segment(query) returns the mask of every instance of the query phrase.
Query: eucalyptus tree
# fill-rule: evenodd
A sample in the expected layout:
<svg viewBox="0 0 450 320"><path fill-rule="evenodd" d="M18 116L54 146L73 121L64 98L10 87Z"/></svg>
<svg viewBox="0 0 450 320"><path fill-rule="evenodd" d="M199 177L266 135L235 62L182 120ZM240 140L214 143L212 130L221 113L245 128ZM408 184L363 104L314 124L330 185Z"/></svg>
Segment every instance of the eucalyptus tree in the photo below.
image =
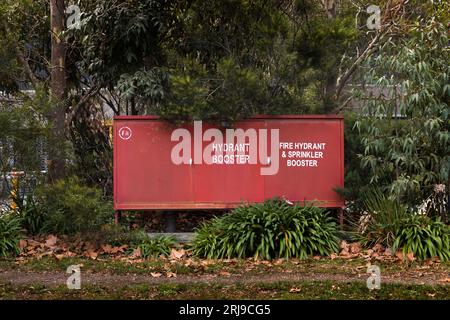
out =
<svg viewBox="0 0 450 320"><path fill-rule="evenodd" d="M363 96L364 101L363 112L355 125L362 137L363 151L360 156L362 165L369 173L371 185L380 187L391 196L402 200L414 208L424 200L433 195L437 185L446 185L447 195L449 189L450 151L450 51L448 33L448 26L437 19L423 19L415 23L402 38L390 38L365 64L363 70L364 85L377 85L379 92Z"/></svg>

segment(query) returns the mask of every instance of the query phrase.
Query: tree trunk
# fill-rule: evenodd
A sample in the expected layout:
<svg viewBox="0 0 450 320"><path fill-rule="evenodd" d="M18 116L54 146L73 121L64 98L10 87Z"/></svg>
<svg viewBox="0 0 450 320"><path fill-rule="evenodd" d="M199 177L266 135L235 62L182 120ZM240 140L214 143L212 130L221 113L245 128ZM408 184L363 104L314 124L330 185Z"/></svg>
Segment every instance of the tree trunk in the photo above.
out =
<svg viewBox="0 0 450 320"><path fill-rule="evenodd" d="M51 116L52 128L52 136L51 146L49 151L50 157L49 176L52 181L64 177L65 169L65 154L64 150L65 134L65 116L66 82L66 75L65 64L66 48L63 40L61 34L64 29L65 11L65 7L64 0L50 0L51 26L51 81L50 85L51 89L52 112Z"/></svg>

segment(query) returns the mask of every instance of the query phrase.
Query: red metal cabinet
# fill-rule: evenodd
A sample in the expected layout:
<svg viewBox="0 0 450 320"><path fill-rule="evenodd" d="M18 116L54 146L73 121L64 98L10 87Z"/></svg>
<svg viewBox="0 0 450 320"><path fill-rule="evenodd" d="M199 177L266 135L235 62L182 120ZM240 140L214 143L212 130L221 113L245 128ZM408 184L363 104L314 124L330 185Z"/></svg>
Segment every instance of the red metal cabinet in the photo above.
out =
<svg viewBox="0 0 450 320"><path fill-rule="evenodd" d="M194 197L197 206L205 208L227 208L236 206L245 201L252 202L259 202L264 200L264 183L263 176L260 175L260 167L258 164L254 165L242 165L238 164L220 165L211 165L204 163L193 165L194 179L193 189ZM239 128L246 130L249 128L258 128L261 123L250 121L243 123L239 123ZM213 127L209 125L203 125L204 131Z"/></svg>
<svg viewBox="0 0 450 320"><path fill-rule="evenodd" d="M318 143L325 143L325 150L304 149L303 151L322 153L318 158L313 157L312 159L318 161L317 166L297 167L298 166L288 167L285 165L280 165L280 169L277 175L266 176L265 183L265 197L267 198L282 195L288 199L292 199L298 201L309 201L314 200L318 201L318 205L334 207L342 207L343 203L342 198L333 190L337 187L343 187L343 123L342 119L316 118L308 118L304 119L292 119L281 124L278 120L268 120L269 127L282 128L280 131L280 141L305 141L302 143L307 143L311 141ZM291 158L296 160L300 160L303 158Z"/></svg>
<svg viewBox="0 0 450 320"><path fill-rule="evenodd" d="M116 210L145 210L160 209L164 210L187 209L231 208L245 202L260 202L280 195L293 202L316 201L318 205L326 207L343 207L343 199L333 190L337 187L343 187L343 118L336 116L262 116L239 122L234 125L234 129L253 129L257 134L257 147L259 155L260 142L267 141L268 159L264 160L260 156L255 164L209 164L195 156L194 125L183 126L191 136L191 153L189 163L174 164L171 156L174 146L180 142L171 140L171 135L177 127L151 116L121 116L114 119L114 204ZM270 154L272 145L271 133L276 131L279 137L278 141L274 139L278 147L279 170L269 175L261 175L261 169L266 167L278 157ZM227 142L225 129L202 123L201 136L209 129L219 129L223 134L223 143ZM211 139L198 144L203 155L206 146L215 141ZM266 141L260 133L266 132ZM246 143L251 142L249 137Z"/></svg>

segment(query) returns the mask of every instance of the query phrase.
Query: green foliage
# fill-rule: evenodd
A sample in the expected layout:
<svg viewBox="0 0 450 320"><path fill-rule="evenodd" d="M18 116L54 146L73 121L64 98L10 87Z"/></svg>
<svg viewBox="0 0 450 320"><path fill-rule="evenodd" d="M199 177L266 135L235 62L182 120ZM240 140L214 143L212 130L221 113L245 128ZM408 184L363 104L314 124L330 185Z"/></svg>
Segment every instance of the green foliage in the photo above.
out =
<svg viewBox="0 0 450 320"><path fill-rule="evenodd" d="M13 213L6 213L0 216L0 256L6 257L10 255L19 253L19 241L22 235L21 220L18 216Z"/></svg>
<svg viewBox="0 0 450 320"><path fill-rule="evenodd" d="M361 216L360 221L354 222L357 229L355 235L357 240L359 240L364 246L369 247L375 244L381 244L387 247L392 247L401 225L403 219L409 216L406 206L400 203L397 199L393 199L387 196L378 189L374 189L367 192L361 197L364 199L364 204L367 211L365 215Z"/></svg>
<svg viewBox="0 0 450 320"><path fill-rule="evenodd" d="M20 71L19 70L18 63L13 50L14 42L10 37L0 37L0 64L2 67L0 70L0 88L7 92L11 92L17 90L17 83L12 79L12 75Z"/></svg>
<svg viewBox="0 0 450 320"><path fill-rule="evenodd" d="M117 84L117 89L121 92L121 96L126 99L130 100L134 99L135 103L142 105L143 104L151 104L158 105L165 97L168 85L168 79L167 72L161 69L156 67L149 70L139 70L132 74L122 74Z"/></svg>
<svg viewBox="0 0 450 320"><path fill-rule="evenodd" d="M84 182L89 186L101 187L104 196L112 196L112 172L113 168L112 157L112 143L109 133L109 127L105 126L104 110L100 107L90 104L86 104L79 107L76 111L68 128L72 150L73 165L68 168Z"/></svg>
<svg viewBox="0 0 450 320"><path fill-rule="evenodd" d="M228 214L216 218L197 229L195 238L192 244L193 253L197 256L211 258L239 258L252 257L267 259L282 257L288 258L292 257L305 258L314 254L327 255L338 250L337 225L324 209L310 206L302 207L296 205L292 207L283 201L270 200L260 204L238 207Z"/></svg>
<svg viewBox="0 0 450 320"><path fill-rule="evenodd" d="M428 258L439 257L441 261L446 261L450 260L450 228L439 220L440 218L435 219L422 215L412 215L400 221L400 226L393 245L394 252L398 249L402 250L405 254L412 252L418 260L424 260Z"/></svg>
<svg viewBox="0 0 450 320"><path fill-rule="evenodd" d="M146 231L142 229L129 230L129 228L119 225L111 224L103 225L100 231L95 233L96 237L96 242L104 244L109 244L113 246L117 246L128 245L130 249L140 248L141 256L145 258L154 257L158 257L161 255L169 256L171 252L171 248L175 246L176 242L175 238L171 236L159 236L151 239Z"/></svg>
<svg viewBox="0 0 450 320"><path fill-rule="evenodd" d="M141 252L141 256L144 258L153 257L159 257L161 254L166 256L170 255L171 249L175 244L176 242L174 237L164 236L159 236L155 238L151 239L145 233L145 237L138 246Z"/></svg>
<svg viewBox="0 0 450 320"><path fill-rule="evenodd" d="M21 225L26 231L28 235L37 235L43 232L46 221L46 216L39 206L33 198L32 194L31 194L25 198L27 199L16 199L15 202L18 206L17 210L21 220Z"/></svg>
<svg viewBox="0 0 450 320"><path fill-rule="evenodd" d="M24 171L25 173L38 172L42 169L41 157L43 150L44 139L48 136L49 131L45 121L44 113L47 109L46 99L47 95L40 88L32 99L24 98L23 102L13 100L3 103L0 99L0 172L4 173L16 170Z"/></svg>
<svg viewBox="0 0 450 320"><path fill-rule="evenodd" d="M337 66L340 62L336 52L343 53L356 38L358 34L350 17L329 19L324 16L321 7L311 1L305 1L298 3L259 0L250 2L235 0L233 1L196 1L181 15L186 18L180 21L180 28L183 32L168 57L171 72L173 76L169 88L168 100L153 110L167 119L176 121L197 119L233 121L257 114L301 114L313 112L322 113L331 109L333 105L334 86L337 75Z"/></svg>
<svg viewBox="0 0 450 320"><path fill-rule="evenodd" d="M196 120L201 118L202 114L208 106L208 102L207 97L208 93L207 89L202 86L200 80L192 77L187 74L172 74L170 77L170 89L169 100L161 106L159 113L164 119L175 122L182 122L190 119L194 119Z"/></svg>
<svg viewBox="0 0 450 320"><path fill-rule="evenodd" d="M380 244L386 247L391 248L394 252L400 249L406 254L412 252L418 260L422 260L438 256L442 261L446 261L450 259L450 228L439 220L440 218L434 219L425 215L421 215L409 212L407 206L403 204L397 199L392 199L376 189L364 195L367 212L356 224L357 229L354 235L365 247L370 247L376 244Z"/></svg>
<svg viewBox="0 0 450 320"><path fill-rule="evenodd" d="M45 0L2 0L0 4L0 19L2 22L0 25L0 91L17 92L23 83L30 80L28 76L26 68L20 60L19 52L21 52L31 71L35 73L37 79L41 80L46 78L50 74L42 71L47 68L50 54L50 44L48 31L50 27L49 10L49 1Z"/></svg>
<svg viewBox="0 0 450 320"><path fill-rule="evenodd" d="M168 101L157 111L166 119L179 122L190 120L207 119L211 121L218 121L223 120L232 121L250 116L257 113L268 113L266 112L260 112L267 103L269 95L267 87L261 74L256 71L249 68L243 68L236 64L236 62L230 59L225 59L217 63L215 75L209 74L201 66L195 65L194 66L197 77L190 75L194 70L180 75L173 74L171 78L170 95ZM202 78L199 74L203 74ZM214 78L209 80L206 78Z"/></svg>
<svg viewBox="0 0 450 320"><path fill-rule="evenodd" d="M96 82L107 87L115 85L121 76L139 71L145 72L145 68L156 66L162 62L164 58L162 43L164 39L173 28L172 24L177 20L176 14L182 4L172 0L146 0L132 1L112 0L107 2L100 0L82 1L81 8L83 12L81 32L73 31L68 32L75 46L80 46L83 58L76 56L72 57L81 61L81 68L88 74L94 77Z"/></svg>
<svg viewBox="0 0 450 320"><path fill-rule="evenodd" d="M39 209L45 217L45 222L42 230L48 232L62 234L72 234L78 232L85 232L98 230L113 217L113 212L111 204L103 200L101 194L100 190L83 185L77 177L71 177L51 184L38 187L35 194Z"/></svg>
<svg viewBox="0 0 450 320"><path fill-rule="evenodd" d="M267 0L245 1L241 0L183 1L142 0L125 2L117 0L105 1L80 1L82 12L82 29L64 32L70 48L77 48L68 52L68 74L77 89L76 96L82 96L85 85L111 92L112 98L102 93L101 98L111 106L116 114L157 114L173 122L188 121L195 119L232 121L256 114L300 114L308 112L326 112L332 107L337 71L341 56L359 37L353 21L354 13L343 4L342 14L331 18L326 15L321 5L310 0L300 2Z"/></svg>
<svg viewBox="0 0 450 320"><path fill-rule="evenodd" d="M361 155L361 163L370 176L370 183L379 187L386 192L412 207L416 207L433 192L434 184L446 184L449 191L450 151L450 54L448 44L448 30L446 25L432 19L427 22L420 22L410 31L410 35L397 40L391 39L382 46L378 54L370 59L365 67L366 72L363 80L366 84L375 85L381 92L364 97L365 103L360 119L356 122L356 126L361 134L364 150Z"/></svg>
<svg viewBox="0 0 450 320"><path fill-rule="evenodd" d="M350 220L354 214L359 215L364 209L364 194L370 191L371 188L369 182L371 177L367 174L367 170L363 169L360 164L359 154L363 153L364 150L359 132L355 128L355 123L358 119L357 113L350 112L345 114L344 121L345 122L344 127L344 156L345 188L336 190L343 198L347 200L347 209L350 213Z"/></svg>

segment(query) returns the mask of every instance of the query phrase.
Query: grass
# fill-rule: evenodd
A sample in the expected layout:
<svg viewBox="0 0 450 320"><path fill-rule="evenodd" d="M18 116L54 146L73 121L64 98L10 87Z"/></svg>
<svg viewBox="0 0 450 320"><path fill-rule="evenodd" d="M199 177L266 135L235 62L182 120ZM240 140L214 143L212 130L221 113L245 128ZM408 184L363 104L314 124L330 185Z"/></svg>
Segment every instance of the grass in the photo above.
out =
<svg viewBox="0 0 450 320"><path fill-rule="evenodd" d="M397 263L376 261L382 272L382 277L390 275L402 280L401 283L387 283L382 281L381 290L369 291L365 284L367 263L364 259L320 259L267 261L239 260L206 260L191 259L191 264L186 264L186 260L174 261L159 259L150 259L143 262L130 264L124 261L109 258L96 260L76 257L59 260L53 257L44 257L40 259L31 259L19 264L13 259L0 259L0 272L11 270L22 272L35 272L43 275L60 273L64 275L68 266L82 263L82 274L103 274L103 279L108 279L108 275L146 275L157 272L166 275L169 271L178 274L176 281L166 281L165 275L153 282L148 282L144 279L128 283L126 279L118 283L113 280L96 284L82 284L82 290L69 290L63 283L44 285L38 282L38 276L26 284L12 285L6 281L0 283L0 299L190 299L362 299L450 299L450 286L438 281L423 282L431 285L418 284L418 274L425 273L436 276L436 279L447 278L450 271L450 262L442 263L429 266L423 263ZM287 281L278 276L287 273L304 274L304 279L297 278ZM216 275L212 277L196 278L197 275ZM270 280L262 280L261 276L269 276ZM227 273L240 276L226 277ZM253 276L252 282L247 280Z"/></svg>
<svg viewBox="0 0 450 320"><path fill-rule="evenodd" d="M170 271L180 275L194 275L217 274L223 271L233 274L255 275L282 272L311 272L327 274L351 274L365 272L367 261L361 258L353 259L323 259L317 260L313 259L299 260L293 259L280 261L279 263L263 261L255 262L251 259L243 260L209 260L207 264L202 265L200 259L192 259L193 263L189 265L184 261L170 263L166 260L156 259L148 259L143 262L130 264L124 261L112 259L102 259L94 260L80 257L66 258L59 260L53 257L44 257L40 259L31 259L17 265L14 259L0 259L0 271L9 270L43 272L48 271L65 272L69 265L81 264L84 271L95 273L104 273L124 275L129 274L140 274L144 275L156 272ZM406 271L412 271L425 265L419 262L407 263L397 263L377 261L372 263L377 264L385 275ZM431 270L445 272L450 272L450 263L446 262L435 266Z"/></svg>
<svg viewBox="0 0 450 320"><path fill-rule="evenodd" d="M94 285L82 286L82 290L69 290L66 286L46 287L40 284L14 287L8 284L0 284L0 299L98 299L154 299L159 300L186 299L190 300L203 299L219 299L223 300L236 299L282 299L287 300L316 299L326 299L347 300L360 299L369 300L392 299L450 299L450 286L427 286L388 284L382 285L380 290L369 291L364 283L356 282L341 283L337 284L329 281L317 281L281 282L244 284L240 283L230 284L207 283L171 284L166 283L157 285L143 284L138 284L119 287L109 287Z"/></svg>

